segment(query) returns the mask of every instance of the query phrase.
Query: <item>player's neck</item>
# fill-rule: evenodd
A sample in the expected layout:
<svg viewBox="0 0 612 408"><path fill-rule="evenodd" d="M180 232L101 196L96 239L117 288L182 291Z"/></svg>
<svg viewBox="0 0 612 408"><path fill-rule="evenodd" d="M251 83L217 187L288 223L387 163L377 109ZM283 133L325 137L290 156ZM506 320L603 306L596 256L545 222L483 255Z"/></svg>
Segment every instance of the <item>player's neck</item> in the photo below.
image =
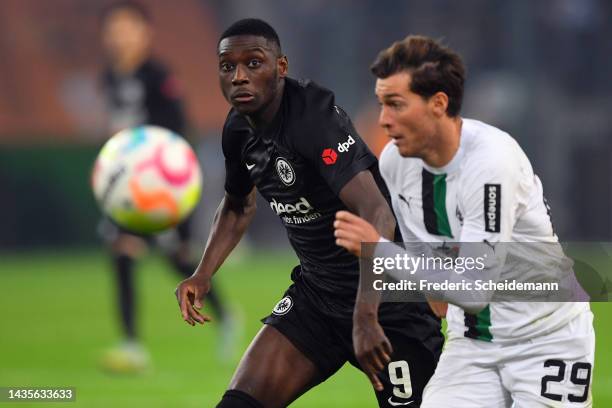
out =
<svg viewBox="0 0 612 408"><path fill-rule="evenodd" d="M255 114L249 115L248 114L247 118L252 127L256 129L267 125L271 123L274 119L280 108L282 102L284 91L285 81L281 80L276 93L273 99L259 112Z"/></svg>
<svg viewBox="0 0 612 408"><path fill-rule="evenodd" d="M434 138L434 142L429 150L422 158L425 163L430 166L436 168L441 168L449 164L459 149L461 136L462 120L458 115L456 118L449 118L442 121L440 123Z"/></svg>

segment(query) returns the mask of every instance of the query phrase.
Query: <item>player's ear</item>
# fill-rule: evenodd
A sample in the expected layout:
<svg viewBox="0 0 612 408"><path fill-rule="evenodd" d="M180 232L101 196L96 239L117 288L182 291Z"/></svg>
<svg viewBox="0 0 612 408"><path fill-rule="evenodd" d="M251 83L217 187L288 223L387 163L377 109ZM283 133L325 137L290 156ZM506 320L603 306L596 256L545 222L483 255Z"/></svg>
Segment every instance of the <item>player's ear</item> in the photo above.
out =
<svg viewBox="0 0 612 408"><path fill-rule="evenodd" d="M277 62L278 72L280 77L286 77L288 74L288 65L289 65L287 57L283 55L277 58Z"/></svg>
<svg viewBox="0 0 612 408"><path fill-rule="evenodd" d="M438 92L429 98L429 103L432 110L434 114L438 117L445 115L447 111L449 100L447 94L443 92Z"/></svg>

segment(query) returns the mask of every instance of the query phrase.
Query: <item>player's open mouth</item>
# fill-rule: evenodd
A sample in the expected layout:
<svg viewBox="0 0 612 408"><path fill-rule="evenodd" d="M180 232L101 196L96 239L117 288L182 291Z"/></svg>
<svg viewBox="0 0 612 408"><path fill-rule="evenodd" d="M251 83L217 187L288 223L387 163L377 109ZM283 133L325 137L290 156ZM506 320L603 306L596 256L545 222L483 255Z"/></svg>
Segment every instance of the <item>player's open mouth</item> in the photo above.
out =
<svg viewBox="0 0 612 408"><path fill-rule="evenodd" d="M232 96L232 101L240 103L246 103L251 101L254 99L254 95L248 92L238 92L233 95Z"/></svg>

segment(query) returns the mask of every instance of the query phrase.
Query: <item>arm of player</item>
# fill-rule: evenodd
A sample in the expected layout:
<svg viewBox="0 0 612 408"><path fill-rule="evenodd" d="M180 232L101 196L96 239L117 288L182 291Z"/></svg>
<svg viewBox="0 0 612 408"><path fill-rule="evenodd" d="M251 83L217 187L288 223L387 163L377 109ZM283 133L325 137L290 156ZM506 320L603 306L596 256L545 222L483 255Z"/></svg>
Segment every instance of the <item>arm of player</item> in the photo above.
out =
<svg viewBox="0 0 612 408"><path fill-rule="evenodd" d="M519 197L523 196L521 189L525 188L520 182L524 169L510 158L491 156L479 161L474 160L468 165L474 167L465 173L472 175L462 190L460 199L464 206L465 218L459 241L462 245L459 252L459 258L484 259L482 268L460 273L452 269L438 268L419 268L415 270L400 269L395 267L387 268L384 272L395 279L413 282L418 288L421 280L435 284L448 283L459 285L463 282L473 282L477 280L498 282L506 255L506 247L497 243L510 241L519 203ZM341 211L336 215L335 232L339 244L357 256L361 256L361 242L379 242L380 235L374 226L363 219L345 211ZM490 302L494 291L470 290L444 291L432 289L421 290L426 297L451 303L460 307L470 313L477 313ZM395 259L397 255L418 258L424 255L434 257L433 253L416 252L409 246L405 249L391 243L377 245L374 257Z"/></svg>
<svg viewBox="0 0 612 408"><path fill-rule="evenodd" d="M365 284L360 279L353 317L353 339L356 357L362 368L368 376L376 390L381 391L382 385L376 374L389 362L392 351L391 345L378 321L378 307L380 299L365 299L363 288ZM355 175L340 191L339 197L350 210L367 220L387 238L392 239L396 225L392 212L377 185L370 171L364 170Z"/></svg>
<svg viewBox="0 0 612 408"><path fill-rule="evenodd" d="M210 317L202 315L199 311L202 307L202 300L210 289L212 277L238 243L244 234L256 211L256 191L254 187L250 193L243 197L236 196L226 193L216 212L210 234L201 260L194 274L180 283L175 292L183 319L193 327L196 322L202 324L206 321L210 321Z"/></svg>
<svg viewBox="0 0 612 408"><path fill-rule="evenodd" d="M357 256L361 256L361 242L381 242L377 246L373 257L395 259L397 255L417 258L423 255L400 247L385 239L381 238L374 226L363 219L346 211L341 211L336 214L335 233L338 243ZM444 269L439 270L432 268L425 270L421 269L413 270L391 268L385 268L384 274L398 280L413 282L418 288L420 279L439 284L445 282L459 283L463 279L476 279L465 275L459 275L452 270ZM422 293L429 298L454 304L463 308L470 313L476 313L487 306L489 299L488 294L481 291L459 292L444 292L436 290L423 290ZM493 265L488 265L485 271L488 279L495 280L499 277L494 275L499 270ZM483 249L488 252L486 244ZM483 275L479 275L479 279L483 279ZM430 253L425 256L432 256ZM473 254L469 256L477 257Z"/></svg>
<svg viewBox="0 0 612 408"><path fill-rule="evenodd" d="M506 255L501 252L505 249L501 246L496 249L487 243L469 243L461 246L458 257L465 259L481 260L483 267L479 269L457 271L452 269L443 268L438 265L427 267L421 267L409 271L405 269L395 267L385 268L384 274L396 280L412 282L415 287L421 287L420 282L425 281L429 284L420 290L427 298L429 302L443 302L453 304L460 307L470 314L477 314L490 303L494 290L478 290L474 289L476 281L499 281L501 270ZM375 251L374 258L395 259L399 253L400 257L406 256L416 259L422 256L433 258L440 258L432 252L416 252L398 246L382 238ZM451 285L457 288L466 288L464 289L448 290L436 289L445 285Z"/></svg>

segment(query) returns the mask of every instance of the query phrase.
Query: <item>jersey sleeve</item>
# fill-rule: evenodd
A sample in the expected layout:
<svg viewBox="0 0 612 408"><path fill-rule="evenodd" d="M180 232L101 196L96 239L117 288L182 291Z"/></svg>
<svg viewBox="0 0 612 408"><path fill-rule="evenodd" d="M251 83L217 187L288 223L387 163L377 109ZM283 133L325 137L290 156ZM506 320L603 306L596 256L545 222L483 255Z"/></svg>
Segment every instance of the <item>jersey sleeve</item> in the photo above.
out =
<svg viewBox="0 0 612 408"><path fill-rule="evenodd" d="M247 139L248 135L245 133L251 131L247 125L239 123L230 115L223 129L222 140L222 147L225 160L226 175L225 182L225 191L231 195L239 197L243 197L250 193L254 185L251 180L248 172L242 160L242 141Z"/></svg>
<svg viewBox="0 0 612 408"><path fill-rule="evenodd" d="M485 150L467 164L464 173L464 179L461 183L461 194L460 199L464 209L464 223L459 242L473 244L461 245L459 256L465 259L484 259L484 268L461 275L466 279L498 282L502 275L502 270L506 262L509 248L507 244L512 241L512 234L523 205L523 200L529 188L528 181L533 175L530 166L526 166L522 156L517 155L513 145L502 145L503 148ZM470 291L477 309L482 308L490 302L495 292L491 290ZM447 294L450 302L467 309L474 306L463 304L465 299L452 299L453 294Z"/></svg>
<svg viewBox="0 0 612 408"><path fill-rule="evenodd" d="M481 242L486 241L491 243L511 241L512 231L517 219L520 198L524 187L521 182L523 178L523 171L519 160L515 160L511 154L504 155L491 152L489 156L474 160L467 165L462 183L461 198L464 214L464 223L460 238L460 242Z"/></svg>
<svg viewBox="0 0 612 408"><path fill-rule="evenodd" d="M336 195L340 193L341 189L358 173L369 168L376 163L376 159L355 129L348 115L339 107L333 104L333 97L329 103L324 104L322 108L308 118L308 122L312 126L310 135L296 140L295 145L297 152L308 160Z"/></svg>

